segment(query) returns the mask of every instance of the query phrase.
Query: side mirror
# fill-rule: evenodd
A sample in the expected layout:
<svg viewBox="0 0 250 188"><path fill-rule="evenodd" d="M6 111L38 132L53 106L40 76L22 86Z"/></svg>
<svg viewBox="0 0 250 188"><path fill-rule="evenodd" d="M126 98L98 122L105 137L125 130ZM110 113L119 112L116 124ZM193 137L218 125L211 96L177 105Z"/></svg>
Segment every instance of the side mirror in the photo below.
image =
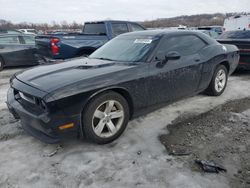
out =
<svg viewBox="0 0 250 188"><path fill-rule="evenodd" d="M179 53L175 51L171 51L166 54L161 52L161 54L160 52L156 58L157 62L156 66L157 68L161 68L165 66L169 60L176 60L181 58L179 57L181 57Z"/></svg>
<svg viewBox="0 0 250 188"><path fill-rule="evenodd" d="M179 57L181 57L179 53L175 51L171 51L169 52L168 52L166 56L165 55L166 60L176 60L181 58Z"/></svg>

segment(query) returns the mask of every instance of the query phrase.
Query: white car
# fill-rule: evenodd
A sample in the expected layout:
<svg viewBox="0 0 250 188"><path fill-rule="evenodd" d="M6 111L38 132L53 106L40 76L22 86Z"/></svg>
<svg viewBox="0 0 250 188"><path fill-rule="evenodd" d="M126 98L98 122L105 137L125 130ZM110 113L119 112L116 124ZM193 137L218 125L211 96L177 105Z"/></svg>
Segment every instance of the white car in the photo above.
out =
<svg viewBox="0 0 250 188"><path fill-rule="evenodd" d="M35 35L38 34L38 31L34 29L18 29L19 31L25 34L31 34Z"/></svg>

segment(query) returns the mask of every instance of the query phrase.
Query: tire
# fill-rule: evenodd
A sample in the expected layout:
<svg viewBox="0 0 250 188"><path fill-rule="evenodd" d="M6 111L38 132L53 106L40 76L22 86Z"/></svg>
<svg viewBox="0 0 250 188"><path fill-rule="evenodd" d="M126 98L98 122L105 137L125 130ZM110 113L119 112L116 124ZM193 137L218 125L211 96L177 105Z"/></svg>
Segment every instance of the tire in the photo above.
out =
<svg viewBox="0 0 250 188"><path fill-rule="evenodd" d="M118 93L111 91L109 91L96 96L92 99L88 104L83 112L82 120L83 132L86 138L91 141L98 144L106 144L111 142L118 138L124 131L128 123L129 119L129 108L128 104L126 100L123 96Z"/></svg>
<svg viewBox="0 0 250 188"><path fill-rule="evenodd" d="M214 96L220 96L224 91L226 87L228 79L228 72L227 68L223 65L218 65L215 70L211 81L208 87L205 92L207 95Z"/></svg>
<svg viewBox="0 0 250 188"><path fill-rule="evenodd" d="M4 62L2 58L0 56L0 71L3 70L4 66Z"/></svg>

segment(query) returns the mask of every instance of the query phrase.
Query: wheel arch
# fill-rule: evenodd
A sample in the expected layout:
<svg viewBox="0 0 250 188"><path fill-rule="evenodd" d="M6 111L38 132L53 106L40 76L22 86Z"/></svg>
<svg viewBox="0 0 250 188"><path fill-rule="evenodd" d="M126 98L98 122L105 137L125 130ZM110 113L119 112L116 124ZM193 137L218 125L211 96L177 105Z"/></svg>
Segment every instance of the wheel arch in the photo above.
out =
<svg viewBox="0 0 250 188"><path fill-rule="evenodd" d="M118 93L124 97L128 103L129 107L129 111L130 115L129 119L131 119L134 113L134 103L131 95L127 89L122 87L110 87L106 88L99 90L95 92L91 95L90 96L86 101L82 110L82 113L86 107L92 99L98 95L102 94L106 92L112 91Z"/></svg>
<svg viewBox="0 0 250 188"><path fill-rule="evenodd" d="M116 92L123 96L128 103L129 107L129 115L130 115L129 119L131 119L133 116L134 110L134 106L132 98L130 94L127 89L120 87L108 87L110 88L105 88L97 91L90 95L84 104L83 109L82 107L80 122L79 133L82 138L85 136L85 131L84 133L83 126L82 117L85 110L87 106L91 101L92 99L98 95L102 94L106 92L111 91Z"/></svg>
<svg viewBox="0 0 250 188"><path fill-rule="evenodd" d="M220 65L224 65L226 68L229 74L230 70L230 65L228 61L226 60L225 60L221 62L216 66Z"/></svg>

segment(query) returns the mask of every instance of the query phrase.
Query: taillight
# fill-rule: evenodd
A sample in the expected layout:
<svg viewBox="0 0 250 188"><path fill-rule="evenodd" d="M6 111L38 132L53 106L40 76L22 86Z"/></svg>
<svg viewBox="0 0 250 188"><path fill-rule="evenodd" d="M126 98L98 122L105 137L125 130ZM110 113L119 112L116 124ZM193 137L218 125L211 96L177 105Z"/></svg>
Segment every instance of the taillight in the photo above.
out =
<svg viewBox="0 0 250 188"><path fill-rule="evenodd" d="M51 48L53 55L58 55L59 53L59 47L57 45L58 41L59 42L61 41L57 38L52 38L51 41Z"/></svg>

